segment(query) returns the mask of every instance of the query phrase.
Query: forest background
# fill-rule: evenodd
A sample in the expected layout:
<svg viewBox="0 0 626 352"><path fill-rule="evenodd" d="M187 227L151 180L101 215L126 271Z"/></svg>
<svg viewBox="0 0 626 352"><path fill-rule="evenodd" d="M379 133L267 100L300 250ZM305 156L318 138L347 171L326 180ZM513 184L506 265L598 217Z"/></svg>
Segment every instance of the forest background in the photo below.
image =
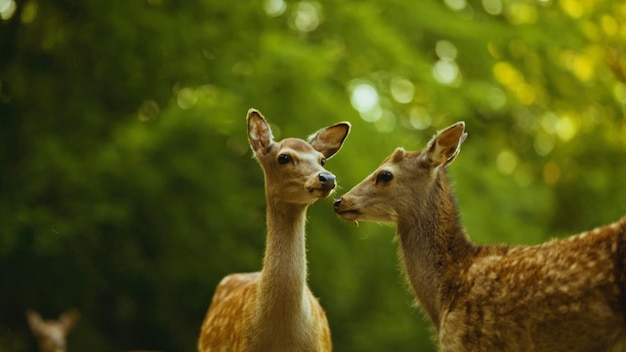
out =
<svg viewBox="0 0 626 352"><path fill-rule="evenodd" d="M245 114L249 107L260 109L271 123L277 138L304 137L322 127L346 119L354 126L342 150L325 166L338 176L340 196L373 170L396 146L419 150L437 130L463 119L469 136L458 159L449 167L465 226L474 242L535 244L615 221L626 213L626 2L603 0L493 0L251 1L183 0L83 1L0 0L0 351L35 351L35 343L24 318L30 306L49 318L75 306L83 316L69 340L69 351L114 351L136 349L194 351L200 324L217 283L226 273L260 270L265 238L265 206L262 171L251 155L246 136ZM327 311L336 351L434 351L430 325L416 307L399 265L393 227L362 222L358 228L334 216L331 198L310 206L307 241L311 288Z"/></svg>

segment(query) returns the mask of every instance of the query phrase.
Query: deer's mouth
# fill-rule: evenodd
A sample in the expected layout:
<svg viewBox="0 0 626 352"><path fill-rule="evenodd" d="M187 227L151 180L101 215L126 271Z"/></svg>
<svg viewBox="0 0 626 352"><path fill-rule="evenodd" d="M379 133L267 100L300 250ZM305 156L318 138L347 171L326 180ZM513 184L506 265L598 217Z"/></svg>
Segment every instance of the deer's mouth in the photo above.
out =
<svg viewBox="0 0 626 352"><path fill-rule="evenodd" d="M313 195L319 198L326 198L332 193L333 189L333 188L327 189L329 188L307 188L308 192Z"/></svg>
<svg viewBox="0 0 626 352"><path fill-rule="evenodd" d="M336 213L344 219L350 221L358 220L356 219L359 217L360 213L358 210L344 210L340 211L336 210Z"/></svg>

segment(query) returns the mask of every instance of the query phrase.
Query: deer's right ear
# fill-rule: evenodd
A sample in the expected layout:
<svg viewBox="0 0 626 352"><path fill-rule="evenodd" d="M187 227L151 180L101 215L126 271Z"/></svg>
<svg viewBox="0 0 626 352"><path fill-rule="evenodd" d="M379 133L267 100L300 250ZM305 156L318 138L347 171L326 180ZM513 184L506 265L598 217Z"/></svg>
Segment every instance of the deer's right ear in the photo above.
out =
<svg viewBox="0 0 626 352"><path fill-rule="evenodd" d="M351 125L347 122L342 122L332 126L322 129L308 137L308 142L312 145L314 149L321 153L328 159L338 152L349 133Z"/></svg>
<svg viewBox="0 0 626 352"><path fill-rule="evenodd" d="M71 309L71 310L61 314L59 317L59 321L60 321L65 331L68 332L73 328L80 318L80 314L78 310L74 309Z"/></svg>
<svg viewBox="0 0 626 352"><path fill-rule="evenodd" d="M249 108L247 116L248 136L249 142L256 156L257 155L262 155L273 142L273 137L271 129L269 125L261 113L257 110Z"/></svg>
<svg viewBox="0 0 626 352"><path fill-rule="evenodd" d="M468 135L464 131L464 122L460 121L453 125L446 128L431 139L426 148L425 156L433 168L441 166L446 166L453 162L460 151L460 147Z"/></svg>

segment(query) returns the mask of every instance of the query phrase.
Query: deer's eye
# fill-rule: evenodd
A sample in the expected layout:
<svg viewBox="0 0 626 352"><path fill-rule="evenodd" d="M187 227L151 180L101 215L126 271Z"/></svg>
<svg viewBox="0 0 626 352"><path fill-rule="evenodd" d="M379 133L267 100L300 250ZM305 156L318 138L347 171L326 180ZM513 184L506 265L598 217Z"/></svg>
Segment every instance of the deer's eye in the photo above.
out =
<svg viewBox="0 0 626 352"><path fill-rule="evenodd" d="M290 162L291 161L291 157L289 155L285 154L280 154L278 157L278 163L281 164L286 164Z"/></svg>
<svg viewBox="0 0 626 352"><path fill-rule="evenodd" d="M324 159L323 157L320 161L320 165L323 166L325 165L326 161L325 157Z"/></svg>
<svg viewBox="0 0 626 352"><path fill-rule="evenodd" d="M393 179L393 175L391 172L387 171L382 171L377 175L376 180L377 185L380 182L388 182L392 180Z"/></svg>

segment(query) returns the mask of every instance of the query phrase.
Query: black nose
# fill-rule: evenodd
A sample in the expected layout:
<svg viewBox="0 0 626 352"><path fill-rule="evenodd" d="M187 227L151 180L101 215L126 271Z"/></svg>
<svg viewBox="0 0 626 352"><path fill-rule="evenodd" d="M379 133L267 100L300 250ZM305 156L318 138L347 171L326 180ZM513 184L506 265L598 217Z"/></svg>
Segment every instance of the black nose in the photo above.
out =
<svg viewBox="0 0 626 352"><path fill-rule="evenodd" d="M341 198L337 200L336 200L334 204L334 208L337 209L338 209L342 202L342 198Z"/></svg>
<svg viewBox="0 0 626 352"><path fill-rule="evenodd" d="M323 172L319 174L318 178L322 187L325 189L333 189L335 186L335 181L336 177L332 174L327 172Z"/></svg>

